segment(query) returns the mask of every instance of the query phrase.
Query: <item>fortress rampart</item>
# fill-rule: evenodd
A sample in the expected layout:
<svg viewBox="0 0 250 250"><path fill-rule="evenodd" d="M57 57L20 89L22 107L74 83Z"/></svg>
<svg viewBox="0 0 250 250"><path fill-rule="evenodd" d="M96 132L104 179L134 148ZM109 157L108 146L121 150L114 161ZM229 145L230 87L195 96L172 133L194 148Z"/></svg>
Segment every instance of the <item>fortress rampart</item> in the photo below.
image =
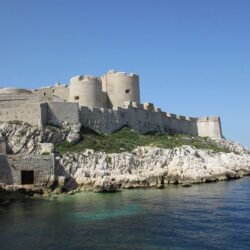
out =
<svg viewBox="0 0 250 250"><path fill-rule="evenodd" d="M71 78L69 85L62 85L58 83L53 87L48 87L37 89L32 91L23 89L0 89L0 122L16 121L16 120L29 123L32 125L43 126L50 125L61 126L66 121L71 124L80 124L85 127L104 133L111 133L125 126L130 127L142 133L162 131L169 132L173 132L197 136L221 138L222 134L220 118L214 117L194 118L163 112L159 108L155 108L153 104L148 102L140 103L140 99L139 76L135 74L128 74L121 72L110 71L102 77L88 76L78 76Z"/></svg>
<svg viewBox="0 0 250 250"><path fill-rule="evenodd" d="M22 122L28 123L35 126L42 126L46 124L47 120L46 113L43 112L47 109L45 109L47 105L46 103L26 103L22 105L17 107L5 108L1 108L0 111L0 122L23 121Z"/></svg>
<svg viewBox="0 0 250 250"><path fill-rule="evenodd" d="M87 128L104 133L111 133L125 126L127 126L142 133L162 131L160 132L173 132L195 136L222 138L220 119L217 117L208 117L200 119L187 117L159 111L158 109L154 110L142 109L132 107L132 102L129 107L123 108L119 107L111 109L92 107L81 107L76 103L71 103L53 102L39 104L35 103L31 104L27 104L15 109L2 109L0 112L0 121L17 121L15 120L26 122L32 125L43 126L50 125L59 126L66 121L71 124L80 124Z"/></svg>

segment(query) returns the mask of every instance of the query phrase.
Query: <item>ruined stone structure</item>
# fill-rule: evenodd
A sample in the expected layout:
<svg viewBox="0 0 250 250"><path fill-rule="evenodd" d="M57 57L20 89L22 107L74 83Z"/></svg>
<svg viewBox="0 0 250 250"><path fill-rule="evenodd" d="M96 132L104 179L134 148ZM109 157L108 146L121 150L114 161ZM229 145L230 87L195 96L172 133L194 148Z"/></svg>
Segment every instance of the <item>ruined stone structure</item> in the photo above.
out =
<svg viewBox="0 0 250 250"><path fill-rule="evenodd" d="M102 77L88 76L77 76L70 79L69 85L63 85L58 83L53 87L48 87L32 90L13 88L8 88L0 89L0 122L16 121L20 121L39 126L53 125L59 126L66 121L70 124L80 124L85 127L104 133L111 133L124 126L128 126L143 133L157 131L174 132L197 136L221 138L222 136L220 117L213 117L195 118L163 112L151 103L147 103L141 104L140 95L139 76L135 74L128 74L111 70Z"/></svg>

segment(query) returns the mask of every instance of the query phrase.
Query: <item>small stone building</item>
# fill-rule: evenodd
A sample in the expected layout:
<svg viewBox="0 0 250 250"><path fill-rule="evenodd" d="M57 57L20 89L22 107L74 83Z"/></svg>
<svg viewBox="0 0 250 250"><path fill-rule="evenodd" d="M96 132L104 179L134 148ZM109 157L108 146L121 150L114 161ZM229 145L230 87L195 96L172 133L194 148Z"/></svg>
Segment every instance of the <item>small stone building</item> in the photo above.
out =
<svg viewBox="0 0 250 250"><path fill-rule="evenodd" d="M46 185L52 175L54 175L54 154L48 155L11 155L5 156L7 155L0 154L0 183L4 183L10 185L33 185L39 187Z"/></svg>

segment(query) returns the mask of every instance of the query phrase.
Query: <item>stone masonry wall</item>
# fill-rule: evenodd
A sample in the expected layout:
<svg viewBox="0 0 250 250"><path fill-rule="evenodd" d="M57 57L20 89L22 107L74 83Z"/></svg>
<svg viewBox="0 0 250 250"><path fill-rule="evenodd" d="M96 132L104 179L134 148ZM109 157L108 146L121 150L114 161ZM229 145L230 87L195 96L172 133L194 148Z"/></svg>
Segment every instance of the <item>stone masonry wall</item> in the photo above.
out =
<svg viewBox="0 0 250 250"><path fill-rule="evenodd" d="M52 103L47 103L47 112L46 123L50 125L58 126L60 127L62 123L62 122L66 121L70 123L71 124L78 124L79 122L79 108L78 103L62 102L50 102Z"/></svg>
<svg viewBox="0 0 250 250"><path fill-rule="evenodd" d="M79 111L78 103L62 102L49 102L47 103L41 103L25 104L16 108L6 108L0 110L0 122L16 121L16 120L29 123L29 124L39 126L51 125L60 127L62 123L66 121L71 124L81 124L86 127L104 133L111 133L119 129L124 126L130 127L142 133L157 131L174 132L196 136L222 138L222 135L220 119L218 117L192 118L164 112L157 108L154 108L153 104L147 103L143 105L132 102L126 103L124 108L117 107L113 109L97 108L81 107Z"/></svg>
<svg viewBox="0 0 250 250"><path fill-rule="evenodd" d="M42 125L42 117L41 106L44 104L36 103L28 103L30 104L25 104L18 106L15 108L2 108L0 111L0 122L20 121L29 123L30 124L34 126L38 126Z"/></svg>
<svg viewBox="0 0 250 250"><path fill-rule="evenodd" d="M21 94L1 94L0 97L0 109L9 108L15 108L20 106L24 104L33 103L37 103L38 101L39 100L37 95L36 94L28 93L23 93Z"/></svg>
<svg viewBox="0 0 250 250"><path fill-rule="evenodd" d="M0 155L0 182L8 184L12 184L21 185L21 170L34 170L34 186L44 186L49 179L51 175L54 175L54 155L16 155L8 156Z"/></svg>
<svg viewBox="0 0 250 250"><path fill-rule="evenodd" d="M80 112L80 120L82 125L86 127L100 132L107 133L111 133L120 128L124 126L130 127L142 133L157 131L174 132L182 133L191 135L196 136L198 135L197 126L197 119L193 119L187 118L165 113L158 110L153 111L129 107L127 108L106 109L100 108L95 108L81 107Z"/></svg>
<svg viewBox="0 0 250 250"><path fill-rule="evenodd" d="M219 117L206 117L198 119L197 123L198 131L198 135L202 137L208 137L221 138L222 136L221 122Z"/></svg>

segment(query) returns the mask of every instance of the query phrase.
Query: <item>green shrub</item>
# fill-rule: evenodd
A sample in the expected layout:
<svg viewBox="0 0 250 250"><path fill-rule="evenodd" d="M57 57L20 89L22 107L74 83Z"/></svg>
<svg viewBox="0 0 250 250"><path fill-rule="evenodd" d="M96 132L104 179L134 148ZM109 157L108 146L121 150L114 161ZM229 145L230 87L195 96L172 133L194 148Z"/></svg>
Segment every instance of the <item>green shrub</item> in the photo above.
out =
<svg viewBox="0 0 250 250"><path fill-rule="evenodd" d="M42 152L41 156L42 155L50 155L50 152Z"/></svg>
<svg viewBox="0 0 250 250"><path fill-rule="evenodd" d="M199 149L207 149L212 150L215 152L230 152L227 148L220 147L214 142L208 138L194 137L186 135L179 134L155 133L141 134L129 128L125 127L115 132L107 135L99 133L86 129L81 130L83 140L82 138L77 144L71 144L67 142L63 142L55 145L55 149L61 153L72 152L78 152L82 151L86 149L93 149L97 151L103 151L107 153L118 153L127 151L131 151L138 146L150 146L164 148L171 148L178 147L184 145L190 145L195 147Z"/></svg>

